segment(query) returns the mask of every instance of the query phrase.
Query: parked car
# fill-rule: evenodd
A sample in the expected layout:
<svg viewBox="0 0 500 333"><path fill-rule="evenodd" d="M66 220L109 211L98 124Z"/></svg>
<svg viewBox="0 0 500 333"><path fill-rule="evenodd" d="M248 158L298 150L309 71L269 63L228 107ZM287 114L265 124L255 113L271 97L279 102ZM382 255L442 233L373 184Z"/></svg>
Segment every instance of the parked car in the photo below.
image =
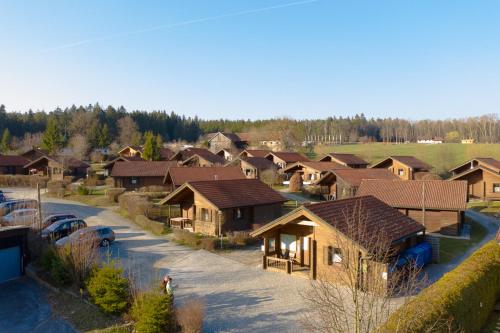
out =
<svg viewBox="0 0 500 333"><path fill-rule="evenodd" d="M2 203L6 201L6 198L2 190L0 190L0 203Z"/></svg>
<svg viewBox="0 0 500 333"><path fill-rule="evenodd" d="M4 216L0 218L2 225L24 225L31 226L35 227L39 221L38 214L38 209L27 208L29 209L21 209L15 210Z"/></svg>
<svg viewBox="0 0 500 333"><path fill-rule="evenodd" d="M11 200L0 203L0 216L4 216L15 210L21 209L25 209L29 208L36 209L38 206L38 201L33 199L20 199L18 200Z"/></svg>
<svg viewBox="0 0 500 333"><path fill-rule="evenodd" d="M59 247L65 246L69 244L73 244L85 242L94 247L100 247L98 246L106 247L110 245L115 239L115 235L113 231L110 227L102 226L91 226L93 227L84 228L76 231L69 235L58 240L55 244Z"/></svg>
<svg viewBox="0 0 500 333"><path fill-rule="evenodd" d="M46 228L42 231L42 238L51 241L56 241L59 239L69 235L75 231L87 227L87 225L85 221L81 219L75 218L67 219L58 221L52 224Z"/></svg>
<svg viewBox="0 0 500 333"><path fill-rule="evenodd" d="M62 220L78 218L73 214L67 214L61 213L59 214L52 214L48 216L43 219L43 228L46 228L56 222Z"/></svg>

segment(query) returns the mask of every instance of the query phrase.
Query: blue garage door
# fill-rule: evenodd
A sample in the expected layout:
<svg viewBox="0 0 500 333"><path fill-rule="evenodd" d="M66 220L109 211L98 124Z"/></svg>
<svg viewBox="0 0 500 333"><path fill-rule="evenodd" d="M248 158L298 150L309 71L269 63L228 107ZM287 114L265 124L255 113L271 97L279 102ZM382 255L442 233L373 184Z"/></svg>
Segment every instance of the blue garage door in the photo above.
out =
<svg viewBox="0 0 500 333"><path fill-rule="evenodd" d="M20 247L16 246L18 247L13 247L0 250L0 283L9 280L19 277L21 274L21 264Z"/></svg>

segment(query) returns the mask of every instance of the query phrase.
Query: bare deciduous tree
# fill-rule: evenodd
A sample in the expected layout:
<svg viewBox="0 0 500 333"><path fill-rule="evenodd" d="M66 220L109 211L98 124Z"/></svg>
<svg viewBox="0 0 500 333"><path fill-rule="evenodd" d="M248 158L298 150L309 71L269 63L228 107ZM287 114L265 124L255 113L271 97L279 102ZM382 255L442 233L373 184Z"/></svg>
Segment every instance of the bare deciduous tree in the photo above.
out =
<svg viewBox="0 0 500 333"><path fill-rule="evenodd" d="M118 119L119 137L119 143L124 146L133 144L137 144L137 138L140 137L140 132L138 131L138 127L134 120L130 116L126 116Z"/></svg>
<svg viewBox="0 0 500 333"><path fill-rule="evenodd" d="M72 150L73 154L74 157L81 160L85 159L87 157L89 148L86 137L84 135L80 134L75 134L70 140L69 144Z"/></svg>

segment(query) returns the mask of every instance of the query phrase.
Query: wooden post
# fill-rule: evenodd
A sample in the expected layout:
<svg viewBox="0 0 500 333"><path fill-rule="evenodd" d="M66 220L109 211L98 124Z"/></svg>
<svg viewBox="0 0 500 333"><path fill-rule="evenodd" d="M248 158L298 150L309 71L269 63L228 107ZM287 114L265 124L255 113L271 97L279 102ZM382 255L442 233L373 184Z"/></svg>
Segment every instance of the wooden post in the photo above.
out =
<svg viewBox="0 0 500 333"><path fill-rule="evenodd" d="M300 266L303 267L304 267L304 237L300 237L299 243L300 249L299 248L300 254Z"/></svg>
<svg viewBox="0 0 500 333"><path fill-rule="evenodd" d="M317 261L317 255L316 240L312 240L311 243L310 251L311 255L310 266L310 278L314 280L316 279Z"/></svg>
<svg viewBox="0 0 500 333"><path fill-rule="evenodd" d="M267 269L267 256L265 255L263 255L262 260L263 260L262 263L263 269Z"/></svg>
<svg viewBox="0 0 500 333"><path fill-rule="evenodd" d="M287 260L286 263L286 270L288 274L291 274L292 272L292 262L289 260Z"/></svg>
<svg viewBox="0 0 500 333"><path fill-rule="evenodd" d="M264 253L266 257L269 253L269 238L265 237L264 238Z"/></svg>
<svg viewBox="0 0 500 333"><path fill-rule="evenodd" d="M43 231L42 230L42 217L41 200L40 189L40 185L41 184L37 183L37 193L38 205L38 209L39 227L39 232Z"/></svg>

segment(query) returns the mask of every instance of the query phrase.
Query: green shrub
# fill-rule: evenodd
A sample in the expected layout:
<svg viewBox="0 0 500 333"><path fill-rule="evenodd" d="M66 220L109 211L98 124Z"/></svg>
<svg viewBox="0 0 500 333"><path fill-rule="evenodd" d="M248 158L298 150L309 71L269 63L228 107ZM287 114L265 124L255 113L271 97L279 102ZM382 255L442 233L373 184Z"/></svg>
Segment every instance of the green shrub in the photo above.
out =
<svg viewBox="0 0 500 333"><path fill-rule="evenodd" d="M106 190L105 194L111 202L118 202L118 197L125 192L125 188L111 188Z"/></svg>
<svg viewBox="0 0 500 333"><path fill-rule="evenodd" d="M117 268L112 264L108 264L102 267L96 268L86 284L87 289L92 300L99 307L106 313L115 313L113 314L123 313L128 307L130 295L129 281L121 275L123 274L123 269Z"/></svg>
<svg viewBox="0 0 500 333"><path fill-rule="evenodd" d="M89 190L84 186L79 186L77 189L78 194L81 195L89 195Z"/></svg>
<svg viewBox="0 0 500 333"><path fill-rule="evenodd" d="M40 259L40 264L43 269L48 272L50 272L52 268L52 265L53 261L57 259L57 254L54 249L51 247L44 251Z"/></svg>
<svg viewBox="0 0 500 333"><path fill-rule="evenodd" d="M458 266L422 292L410 302L393 313L381 330L383 332L406 332L410 333L425 332L449 332L448 325L451 321L452 331L479 332L493 310L495 303L500 297L500 246L495 241L491 241L473 254Z"/></svg>
<svg viewBox="0 0 500 333"><path fill-rule="evenodd" d="M51 265L50 274L51 277L56 285L61 286L70 285L73 281L72 276L70 272L62 260L57 256L57 255L53 257Z"/></svg>
<svg viewBox="0 0 500 333"><path fill-rule="evenodd" d="M174 331L175 325L175 318L173 304L170 295L157 292L147 292L137 296L133 304L130 312L132 319L136 322L135 327L136 332L141 333L147 333L170 332Z"/></svg>

